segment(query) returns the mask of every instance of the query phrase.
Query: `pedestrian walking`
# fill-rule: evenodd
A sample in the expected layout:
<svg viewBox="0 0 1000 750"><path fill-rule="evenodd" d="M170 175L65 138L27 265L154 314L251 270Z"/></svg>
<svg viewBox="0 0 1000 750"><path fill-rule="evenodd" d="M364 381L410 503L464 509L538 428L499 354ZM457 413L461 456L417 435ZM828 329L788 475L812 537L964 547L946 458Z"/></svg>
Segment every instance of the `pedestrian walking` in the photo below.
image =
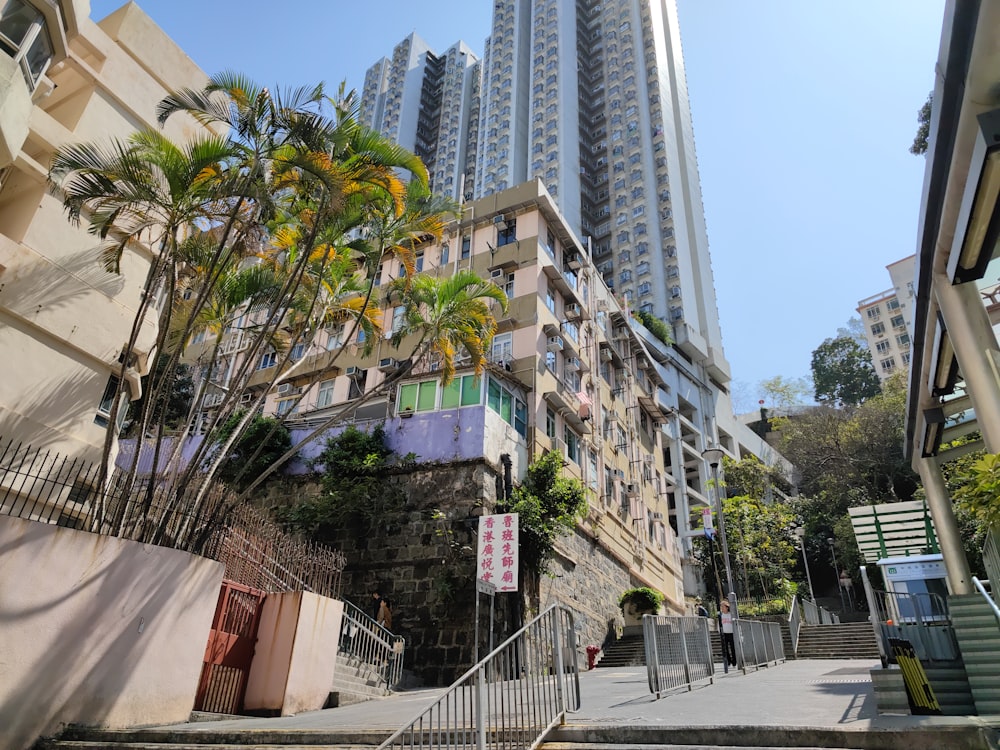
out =
<svg viewBox="0 0 1000 750"><path fill-rule="evenodd" d="M720 604L719 617L720 635L724 661L726 666L736 666L737 662L735 649L734 632L732 617L730 610L730 604L728 600L722 600Z"/></svg>

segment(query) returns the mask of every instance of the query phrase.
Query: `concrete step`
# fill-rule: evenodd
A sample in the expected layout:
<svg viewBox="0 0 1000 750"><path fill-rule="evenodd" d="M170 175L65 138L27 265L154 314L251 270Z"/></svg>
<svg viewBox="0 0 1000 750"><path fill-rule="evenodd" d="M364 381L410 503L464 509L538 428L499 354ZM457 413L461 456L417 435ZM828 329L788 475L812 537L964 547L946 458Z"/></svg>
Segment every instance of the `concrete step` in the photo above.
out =
<svg viewBox="0 0 1000 750"><path fill-rule="evenodd" d="M686 750L721 750L725 748L813 748L863 748L887 750L980 750L991 746L992 729L979 726L924 726L912 729L892 728L873 728L863 732L847 727L767 726L711 726L667 727L647 725L568 725L553 729L539 750L656 750L682 747Z"/></svg>
<svg viewBox="0 0 1000 750"><path fill-rule="evenodd" d="M279 730L214 730L198 731L170 729L143 729L117 730L70 727L57 739L47 741L40 746L41 750L89 750L99 748L110 750L202 750L209 747L215 750L234 750L238 748L254 747L260 750L267 748L281 748L285 750L298 750L302 748L336 748L340 750L372 750L392 733L387 730L305 730L301 729Z"/></svg>

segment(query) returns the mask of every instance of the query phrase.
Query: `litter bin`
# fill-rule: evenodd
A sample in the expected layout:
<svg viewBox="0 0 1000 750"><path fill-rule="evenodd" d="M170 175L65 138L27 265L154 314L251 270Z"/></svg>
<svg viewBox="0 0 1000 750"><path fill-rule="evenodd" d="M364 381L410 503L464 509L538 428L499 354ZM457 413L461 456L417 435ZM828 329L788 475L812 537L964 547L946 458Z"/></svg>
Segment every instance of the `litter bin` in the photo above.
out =
<svg viewBox="0 0 1000 750"><path fill-rule="evenodd" d="M594 669L595 667L597 656L601 652L601 647L592 643L586 647L588 671Z"/></svg>

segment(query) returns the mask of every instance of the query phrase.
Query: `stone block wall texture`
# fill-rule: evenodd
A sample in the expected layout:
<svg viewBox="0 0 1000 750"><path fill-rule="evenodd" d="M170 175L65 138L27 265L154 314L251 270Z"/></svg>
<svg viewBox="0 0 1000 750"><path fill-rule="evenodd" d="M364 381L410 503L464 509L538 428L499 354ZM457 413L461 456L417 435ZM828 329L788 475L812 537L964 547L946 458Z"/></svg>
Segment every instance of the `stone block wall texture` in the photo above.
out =
<svg viewBox="0 0 1000 750"><path fill-rule="evenodd" d="M19 750L71 723L114 728L186 721L192 708L223 573L220 563L183 552L0 515L0 739L0 748Z"/></svg>
<svg viewBox="0 0 1000 750"><path fill-rule="evenodd" d="M343 588L344 596L371 615L371 592L377 588L393 602L393 631L406 638L405 667L429 685L447 685L473 665L475 649L475 556L478 515L493 508L497 495L498 471L481 460L419 468L400 478L407 490L407 506L401 517L369 531L357 528L325 529L326 541L341 550L348 559ZM540 612L557 601L575 611L580 664L585 664L584 648L591 643L602 644L622 621L617 602L621 593L636 583L630 576L626 565L580 530L559 540L560 555L552 561L550 573L539 580L537 604ZM525 622L537 613L513 594L501 594L495 599L494 642L496 646L511 633L522 614ZM480 597L480 656L488 652L489 598ZM294 492L299 495L317 492L316 485L297 485Z"/></svg>

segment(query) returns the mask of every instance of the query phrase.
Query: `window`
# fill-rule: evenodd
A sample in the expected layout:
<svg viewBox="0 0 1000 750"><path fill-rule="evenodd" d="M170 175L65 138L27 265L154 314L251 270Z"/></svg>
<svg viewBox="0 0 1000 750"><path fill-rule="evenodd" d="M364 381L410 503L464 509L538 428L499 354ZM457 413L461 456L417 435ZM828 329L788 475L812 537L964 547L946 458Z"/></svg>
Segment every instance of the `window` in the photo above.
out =
<svg viewBox="0 0 1000 750"><path fill-rule="evenodd" d="M53 54L51 42L42 14L21 0L7 0L0 8L0 48L9 55L20 68L28 87L33 90L49 65Z"/></svg>
<svg viewBox="0 0 1000 750"><path fill-rule="evenodd" d="M277 356L275 352L269 352L262 355L257 369L266 369L275 366Z"/></svg>
<svg viewBox="0 0 1000 750"><path fill-rule="evenodd" d="M566 448L566 457L580 465L580 437L568 426L564 426L564 440Z"/></svg>
<svg viewBox="0 0 1000 750"><path fill-rule="evenodd" d="M301 359L304 355L306 347L306 343L297 343L292 349L290 355L290 360L295 362Z"/></svg>
<svg viewBox="0 0 1000 750"><path fill-rule="evenodd" d="M902 315L896 315L891 318L890 321L891 324L894 329L900 329L905 327L904 319Z"/></svg>
<svg viewBox="0 0 1000 750"><path fill-rule="evenodd" d="M339 324L333 324L327 327L327 333L328 337L326 346L327 350L332 350L342 346L345 329L345 325L341 323Z"/></svg>
<svg viewBox="0 0 1000 750"><path fill-rule="evenodd" d="M448 244L444 243L441 248L440 266L447 265L449 258L449 252L450 248Z"/></svg>
<svg viewBox="0 0 1000 750"><path fill-rule="evenodd" d="M871 326L871 331L873 335L878 336L885 334L885 327L884 323L879 322Z"/></svg>
<svg viewBox="0 0 1000 750"><path fill-rule="evenodd" d="M491 377L488 382L487 395L487 405L489 409L499 414L504 421L513 426L516 432L524 438L527 433L527 409L525 403Z"/></svg>
<svg viewBox="0 0 1000 750"><path fill-rule="evenodd" d="M910 345L910 339L908 334L901 334L896 336L896 341L899 347L904 348L908 348Z"/></svg>
<svg viewBox="0 0 1000 750"><path fill-rule="evenodd" d="M388 333L388 337L397 333L403 328L404 324L405 306L400 305L394 308L392 312L392 322L390 331Z"/></svg>
<svg viewBox="0 0 1000 750"><path fill-rule="evenodd" d="M381 279L383 271L383 264L380 263L378 266L374 275L374 286L380 286L381 282Z"/></svg>
<svg viewBox="0 0 1000 750"><path fill-rule="evenodd" d="M877 353L882 354L888 353L891 347L889 340L884 340L876 343L876 349Z"/></svg>
<svg viewBox="0 0 1000 750"><path fill-rule="evenodd" d="M553 440L556 436L556 417L555 412L550 408L546 408L546 436Z"/></svg>
<svg viewBox="0 0 1000 750"><path fill-rule="evenodd" d="M889 311L894 311L900 309L900 304L897 298L893 298L887 301L886 306Z"/></svg>
<svg viewBox="0 0 1000 750"><path fill-rule="evenodd" d="M867 317L871 320L878 320L880 316L880 306L874 306L867 309L866 312Z"/></svg>
<svg viewBox="0 0 1000 750"><path fill-rule="evenodd" d="M119 394L120 379L116 376L111 374L108 379L98 407L94 422L102 427L107 427L115 400ZM122 412L127 412L127 409L120 409L118 416L119 425L123 420Z"/></svg>
<svg viewBox="0 0 1000 750"><path fill-rule="evenodd" d="M470 257L471 251L471 237L467 235L462 237L461 244L461 259L466 259Z"/></svg>
<svg viewBox="0 0 1000 750"><path fill-rule="evenodd" d="M277 402L276 411L278 415L282 415L298 412L298 404L295 399L285 399Z"/></svg>
<svg viewBox="0 0 1000 750"><path fill-rule="evenodd" d="M512 342L513 332L505 332L494 336L492 343L492 358L494 362L508 362L512 357Z"/></svg>
<svg viewBox="0 0 1000 750"><path fill-rule="evenodd" d="M432 379L414 383L408 383L400 386L397 408L399 412L419 411L431 411L436 407L437 379Z"/></svg>
<svg viewBox="0 0 1000 750"><path fill-rule="evenodd" d="M424 261L424 251L418 251L415 256L415 271L419 272L423 271Z"/></svg>
<svg viewBox="0 0 1000 750"><path fill-rule="evenodd" d="M555 300L555 294L553 289L550 285L546 290L545 304L547 308L551 313L555 314L556 305Z"/></svg>
<svg viewBox="0 0 1000 750"><path fill-rule="evenodd" d="M321 382L318 393L317 404L317 408L323 408L329 406L333 403L335 379L330 379Z"/></svg>
<svg viewBox="0 0 1000 750"><path fill-rule="evenodd" d="M880 366L883 372L887 372L892 371L895 367L895 361L894 357L888 357L880 361Z"/></svg>
<svg viewBox="0 0 1000 750"><path fill-rule="evenodd" d="M510 218L504 221L502 225L498 225L497 243L498 247L504 245L513 243L516 238L516 218Z"/></svg>
<svg viewBox="0 0 1000 750"><path fill-rule="evenodd" d="M449 385L442 388L441 409L478 405L481 403L481 378L474 375L465 375L460 378L456 377Z"/></svg>
<svg viewBox="0 0 1000 750"><path fill-rule="evenodd" d="M900 358L903 364L908 366L910 363L910 358L911 356L909 351L902 353Z"/></svg>

